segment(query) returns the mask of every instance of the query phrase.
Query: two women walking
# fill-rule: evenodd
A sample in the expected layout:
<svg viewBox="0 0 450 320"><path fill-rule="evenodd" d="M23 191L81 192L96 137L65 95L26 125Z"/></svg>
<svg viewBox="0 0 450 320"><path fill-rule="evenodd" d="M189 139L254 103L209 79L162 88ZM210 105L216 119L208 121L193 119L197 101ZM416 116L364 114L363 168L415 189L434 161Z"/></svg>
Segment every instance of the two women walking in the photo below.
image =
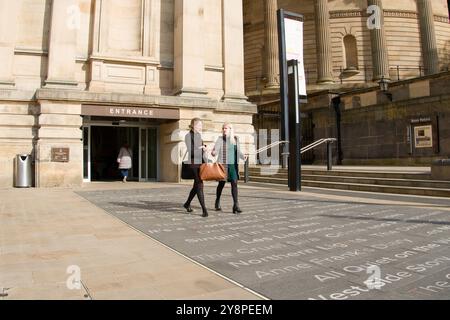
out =
<svg viewBox="0 0 450 320"><path fill-rule="evenodd" d="M226 170L226 181L219 181L216 191L215 211L222 211L220 200L225 183L230 181L233 201L233 213L238 214L242 212L239 205L238 197L239 159L247 160L241 151L238 138L234 135L232 127L230 123L224 123L222 127L222 135L217 139L211 152L212 157L218 155L217 162L223 164ZM200 165L207 160L208 149L204 144L201 136L202 128L202 123L200 119L195 118L191 120L190 131L185 137L185 141L187 148L188 159L186 163L188 164L193 173L194 179L194 184L191 190L188 198L184 205L187 212L192 212L191 203L196 194L203 211L202 217L208 217L208 212L205 203L203 188L203 182L200 177Z"/></svg>

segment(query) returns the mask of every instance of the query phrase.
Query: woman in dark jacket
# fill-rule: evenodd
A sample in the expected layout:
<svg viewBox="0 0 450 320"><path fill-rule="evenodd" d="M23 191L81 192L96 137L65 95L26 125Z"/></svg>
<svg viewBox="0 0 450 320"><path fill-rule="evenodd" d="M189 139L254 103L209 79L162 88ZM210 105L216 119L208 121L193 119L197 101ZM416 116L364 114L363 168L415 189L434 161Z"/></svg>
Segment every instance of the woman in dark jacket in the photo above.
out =
<svg viewBox="0 0 450 320"><path fill-rule="evenodd" d="M192 212L191 203L196 194L198 198L203 211L202 217L207 217L208 213L206 208L205 203L203 188L203 182L200 178L199 173L200 166L203 162L204 156L204 152L206 148L203 144L202 135L201 137L202 127L202 122L199 118L195 118L191 120L190 128L190 132L185 136L185 143L186 143L188 159L185 161L189 166L193 173L194 183L187 200L183 205L187 212Z"/></svg>
<svg viewBox="0 0 450 320"><path fill-rule="evenodd" d="M225 168L227 172L227 180L231 185L233 201L233 213L238 214L242 212L239 206L237 183L239 179L239 159L243 159L245 161L247 157L241 152L238 138L234 135L232 127L230 123L224 123L222 129L222 135L218 138L212 151L213 156L219 155L217 161L219 163L225 164ZM219 181L216 192L216 198L215 207L216 211L221 211L220 200L221 195L226 182L226 181Z"/></svg>

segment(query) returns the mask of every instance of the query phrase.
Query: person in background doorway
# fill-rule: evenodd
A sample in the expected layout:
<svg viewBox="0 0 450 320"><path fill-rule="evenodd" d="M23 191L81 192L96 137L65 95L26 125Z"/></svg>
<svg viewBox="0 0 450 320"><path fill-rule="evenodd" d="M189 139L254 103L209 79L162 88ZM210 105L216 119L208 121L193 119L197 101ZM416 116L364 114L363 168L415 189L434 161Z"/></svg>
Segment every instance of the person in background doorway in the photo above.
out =
<svg viewBox="0 0 450 320"><path fill-rule="evenodd" d="M122 180L124 183L127 182L127 178L129 173L129 169L133 168L132 167L132 152L130 148L128 143L125 143L121 148L118 156L117 161L119 164L119 169L121 173L123 180Z"/></svg>

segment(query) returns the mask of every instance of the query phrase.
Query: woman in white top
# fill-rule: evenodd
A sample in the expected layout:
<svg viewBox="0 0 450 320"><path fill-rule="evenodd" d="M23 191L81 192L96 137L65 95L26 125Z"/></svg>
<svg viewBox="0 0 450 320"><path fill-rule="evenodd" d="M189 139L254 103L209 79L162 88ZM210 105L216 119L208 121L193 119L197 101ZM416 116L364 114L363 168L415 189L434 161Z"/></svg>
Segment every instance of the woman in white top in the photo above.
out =
<svg viewBox="0 0 450 320"><path fill-rule="evenodd" d="M129 147L128 143L125 143L121 148L118 157L117 161L119 164L119 168L121 172L123 179L124 184L127 180L127 178L129 173L129 169L131 169L132 165L132 152L130 148Z"/></svg>
<svg viewBox="0 0 450 320"><path fill-rule="evenodd" d="M215 207L216 211L221 211L220 199L221 197L222 191L227 181L231 183L231 187L233 202L233 213L238 214L242 212L239 206L238 197L238 185L237 185L239 178L239 160L242 159L246 161L248 155L244 155L241 151L240 145L238 137L234 135L232 125L229 123L224 123L222 127L222 135L217 140L211 154L214 156L218 155L217 162L225 165L227 177L224 181L219 181L216 191L216 198Z"/></svg>

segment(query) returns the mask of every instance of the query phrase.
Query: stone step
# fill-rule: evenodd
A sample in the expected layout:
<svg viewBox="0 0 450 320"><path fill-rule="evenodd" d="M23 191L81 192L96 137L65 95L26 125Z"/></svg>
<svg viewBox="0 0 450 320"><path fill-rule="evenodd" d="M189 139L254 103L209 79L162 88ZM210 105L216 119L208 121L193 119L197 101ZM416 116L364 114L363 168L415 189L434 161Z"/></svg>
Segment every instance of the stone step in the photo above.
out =
<svg viewBox="0 0 450 320"><path fill-rule="evenodd" d="M398 179L362 177L331 176L325 175L310 175L304 174L302 176L302 180L332 182L352 183L359 184L384 185L395 186L413 187L420 188L435 188L450 189L450 182L443 181L429 180Z"/></svg>
<svg viewBox="0 0 450 320"><path fill-rule="evenodd" d="M438 188L422 187L400 186L391 185L373 184L350 183L346 182L334 182L318 181L302 179L302 186L322 188L346 190L388 193L401 194L416 195L442 197L450 197L450 188ZM266 177L252 176L249 181L254 182L280 184L287 185L287 179L279 178L270 178Z"/></svg>
<svg viewBox="0 0 450 320"><path fill-rule="evenodd" d="M333 170L331 171L324 170L320 170L302 169L302 175L320 175L348 177L357 177L376 178L399 179L426 180L431 180L431 173L423 173L419 172L415 173L407 172L393 172L359 171ZM264 171L268 174L264 176L287 177L287 169L275 169L265 168ZM257 167L249 167L249 175L253 176L257 176L261 175L261 168Z"/></svg>
<svg viewBox="0 0 450 320"><path fill-rule="evenodd" d="M302 170L302 176L314 176L329 177L352 178L361 178L384 179L411 180L430 181L435 181L431 179L431 175L427 174L413 174L399 173L391 174L387 173L361 172L345 172L329 171L331 172L323 171L314 171ZM258 171L253 170L249 171L249 175L252 176L275 177L280 178L287 178L288 174L287 171L281 172L267 172L263 175ZM447 181L443 181L444 183Z"/></svg>

